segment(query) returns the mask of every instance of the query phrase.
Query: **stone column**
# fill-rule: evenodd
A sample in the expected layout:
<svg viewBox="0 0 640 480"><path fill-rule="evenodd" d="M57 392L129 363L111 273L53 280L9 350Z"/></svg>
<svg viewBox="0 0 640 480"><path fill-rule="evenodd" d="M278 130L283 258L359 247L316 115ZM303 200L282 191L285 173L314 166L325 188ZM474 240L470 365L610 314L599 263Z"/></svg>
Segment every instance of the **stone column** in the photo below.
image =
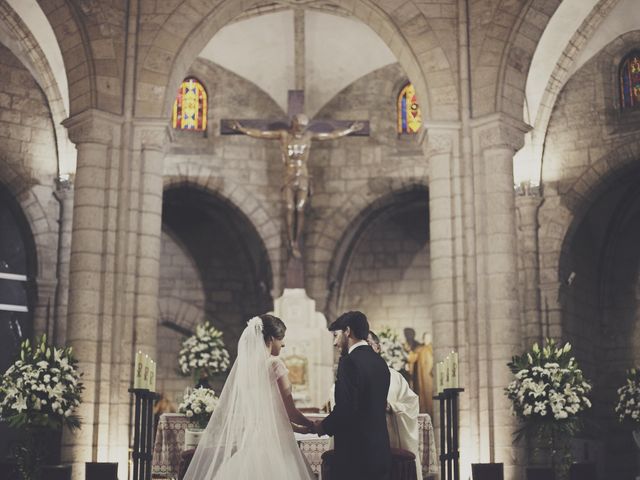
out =
<svg viewBox="0 0 640 480"><path fill-rule="evenodd" d="M79 414L84 418L81 432L65 437L65 459L74 462L74 479L82 479L85 461L118 461L120 479L128 476L128 449L131 439L131 399L128 389L131 385L134 353L139 348L155 359L161 223L163 162L166 122L122 122L122 118L90 109L64 122L78 151L70 263L67 343L73 346L83 372L86 389Z"/></svg>
<svg viewBox="0 0 640 480"><path fill-rule="evenodd" d="M60 206L59 217L58 247L57 274L57 283L55 296L54 325L52 336L53 341L58 345L62 346L66 343L67 319L69 288L69 265L71 246L71 237L73 214L73 203L74 191L72 182L68 180L59 180L57 189L54 194L58 201Z"/></svg>
<svg viewBox="0 0 640 480"><path fill-rule="evenodd" d="M519 261L521 310L523 328L522 332L525 345L530 345L534 342L542 342L543 336L540 313L541 309L540 293L538 233L538 210L543 201L537 189L525 187L518 190L516 200Z"/></svg>
<svg viewBox="0 0 640 480"><path fill-rule="evenodd" d="M512 444L516 423L510 412L510 404L503 391L511 379L507 364L513 355L521 352L522 342L518 285L517 243L513 181L513 155L523 144L527 126L521 122L502 115L491 115L472 122L473 134L475 229L475 245L477 292L477 329L475 338L479 379L478 418L480 437L480 461L503 462L505 466L505 479L521 478L521 462L518 449Z"/></svg>
<svg viewBox="0 0 640 480"><path fill-rule="evenodd" d="M86 388L78 413L83 419L82 429L74 434L65 435L63 446L63 459L67 462L73 462L74 479L81 479L84 475L84 462L97 460L97 455L108 429L110 379L111 375L111 334L113 323L114 278L113 273L114 246L119 162L117 152L110 147L117 139L119 119L106 113L94 110L87 110L65 121L64 125L68 129L70 138L76 145L78 156L75 185L71 250L69 269L69 289L67 331L67 344L74 348L74 352L84 376L83 381Z"/></svg>
<svg viewBox="0 0 640 480"><path fill-rule="evenodd" d="M469 334L470 291L467 278L469 273L465 263L467 247L465 240L465 180L470 174L464 166L465 160L462 155L460 139L461 135L460 124L427 123L426 153L429 161L429 235L431 259L431 308L433 323L434 363L442 360L452 350L459 352L461 385L466 391L460 398L460 414L461 478L470 477L470 464L477 456L475 449L477 442L473 440L473 416L474 394L476 390L477 376L470 363ZM439 432L439 413L436 405L434 422Z"/></svg>

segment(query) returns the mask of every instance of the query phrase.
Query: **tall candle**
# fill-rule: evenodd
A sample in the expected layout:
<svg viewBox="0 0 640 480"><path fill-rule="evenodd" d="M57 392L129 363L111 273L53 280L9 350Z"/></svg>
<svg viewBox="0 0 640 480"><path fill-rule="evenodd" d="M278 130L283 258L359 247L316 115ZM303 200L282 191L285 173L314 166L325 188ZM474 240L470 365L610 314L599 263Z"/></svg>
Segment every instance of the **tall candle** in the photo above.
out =
<svg viewBox="0 0 640 480"><path fill-rule="evenodd" d="M445 384L444 386L446 372L444 361L440 361L438 365L440 366L440 378L438 388L440 393L444 392Z"/></svg>
<svg viewBox="0 0 640 480"><path fill-rule="evenodd" d="M156 362L152 360L150 360L150 366L149 385L149 389L150 391L155 392L156 382Z"/></svg>
<svg viewBox="0 0 640 480"><path fill-rule="evenodd" d="M441 392L441 364L439 361L436 365L436 393L439 395Z"/></svg>
<svg viewBox="0 0 640 480"><path fill-rule="evenodd" d="M142 388L143 366L143 361L142 352L138 351L135 356L134 371L134 377L133 388L138 389Z"/></svg>
<svg viewBox="0 0 640 480"><path fill-rule="evenodd" d="M451 388L451 358L450 354L448 354L445 359L445 377L444 388Z"/></svg>
<svg viewBox="0 0 640 480"><path fill-rule="evenodd" d="M451 383L452 383L451 387L454 388L459 388L459 374L458 353L456 352L452 352L452 374Z"/></svg>
<svg viewBox="0 0 640 480"><path fill-rule="evenodd" d="M145 354L144 356L143 365L144 365L143 370L143 375L142 384L141 388L146 389L148 390L150 385L149 384L150 364L150 360L149 356Z"/></svg>

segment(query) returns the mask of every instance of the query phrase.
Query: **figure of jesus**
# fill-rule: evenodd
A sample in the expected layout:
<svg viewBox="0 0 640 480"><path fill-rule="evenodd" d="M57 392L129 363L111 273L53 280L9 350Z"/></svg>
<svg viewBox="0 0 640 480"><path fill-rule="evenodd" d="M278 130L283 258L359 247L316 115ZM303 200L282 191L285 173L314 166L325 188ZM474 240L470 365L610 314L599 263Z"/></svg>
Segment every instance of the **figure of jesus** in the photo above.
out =
<svg viewBox="0 0 640 480"><path fill-rule="evenodd" d="M310 196L310 178L307 164L312 140L333 140L363 129L363 123L355 122L345 129L337 129L330 132L322 133L313 132L308 129L309 120L304 114L297 114L293 118L289 129L269 130L263 130L244 127L239 121L230 121L230 128L255 138L279 140L284 167L282 193L286 209L286 225L288 246L294 258L301 258L300 243L304 221L304 210Z"/></svg>

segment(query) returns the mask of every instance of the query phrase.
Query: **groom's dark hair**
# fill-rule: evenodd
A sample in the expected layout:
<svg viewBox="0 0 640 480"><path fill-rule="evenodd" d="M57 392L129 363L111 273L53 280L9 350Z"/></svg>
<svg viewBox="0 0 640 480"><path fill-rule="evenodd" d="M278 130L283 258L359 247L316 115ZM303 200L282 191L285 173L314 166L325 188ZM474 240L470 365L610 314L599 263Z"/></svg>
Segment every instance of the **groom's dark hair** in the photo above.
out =
<svg viewBox="0 0 640 480"><path fill-rule="evenodd" d="M359 311L349 311L339 316L329 327L329 331L345 330L349 326L354 337L360 340L366 340L369 333L369 326L366 315Z"/></svg>

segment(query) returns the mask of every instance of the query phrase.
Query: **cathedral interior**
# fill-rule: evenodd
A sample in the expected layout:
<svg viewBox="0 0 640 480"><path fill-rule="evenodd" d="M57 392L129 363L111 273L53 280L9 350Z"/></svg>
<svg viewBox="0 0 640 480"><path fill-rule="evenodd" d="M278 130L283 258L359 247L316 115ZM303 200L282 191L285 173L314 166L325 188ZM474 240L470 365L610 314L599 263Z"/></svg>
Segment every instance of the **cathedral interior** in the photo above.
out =
<svg viewBox="0 0 640 480"><path fill-rule="evenodd" d="M310 194L306 207L296 212L304 221L301 265L302 287L329 321L348 309L365 311L373 329L413 330L418 340L432 343L435 362L454 350L460 354L461 407L460 430L462 476L469 479L472 462L503 462L508 480L523 478L527 449L512 441L517 425L504 391L511 378L507 365L512 356L547 337L571 343L577 361L594 386L587 425L573 443L574 455L597 464L598 479L633 479L638 472L638 453L629 430L618 422L613 407L627 370L640 362L640 251L640 16L634 0L0 0L0 371L9 367L22 339L46 332L55 344L73 346L87 385L80 411L83 429L63 438L63 459L78 465L91 460L120 462L120 478L125 478L130 440L133 355L142 348L158 360L158 392L176 404L191 380L180 375L176 361L182 338L206 320L221 330L232 357L247 319L271 310L287 286L290 260L280 144L225 131L225 121L237 119L278 126L291 115L289 91L303 91L301 110L313 121L366 122L366 133L310 144L308 163ZM7 455L11 431L0 423L0 458Z"/></svg>

